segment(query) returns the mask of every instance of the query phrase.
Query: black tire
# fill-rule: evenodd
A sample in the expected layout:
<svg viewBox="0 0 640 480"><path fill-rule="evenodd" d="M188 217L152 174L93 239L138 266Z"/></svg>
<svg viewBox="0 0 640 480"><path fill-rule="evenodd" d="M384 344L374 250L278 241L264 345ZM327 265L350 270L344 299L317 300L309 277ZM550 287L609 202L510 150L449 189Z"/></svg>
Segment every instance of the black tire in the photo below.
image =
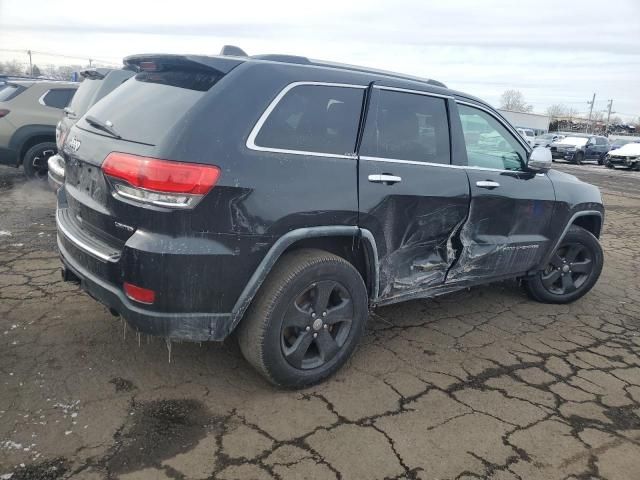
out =
<svg viewBox="0 0 640 480"><path fill-rule="evenodd" d="M582 152L578 152L574 155L573 159L573 163L577 165L581 165L583 160L584 160L584 155Z"/></svg>
<svg viewBox="0 0 640 480"><path fill-rule="evenodd" d="M605 164L605 167L611 169L615 169L615 167L612 163L607 161Z"/></svg>
<svg viewBox="0 0 640 480"><path fill-rule="evenodd" d="M602 155L598 158L598 165L603 165L605 160L604 161L605 156L604 154Z"/></svg>
<svg viewBox="0 0 640 480"><path fill-rule="evenodd" d="M362 336L368 316L368 299L366 286L359 272L348 262L342 258L322 250L302 249L284 255L270 273L238 328L237 335L243 355L268 381L277 386L288 388L301 388L321 381L336 372L352 354Z"/></svg>
<svg viewBox="0 0 640 480"><path fill-rule="evenodd" d="M45 180L47 179L48 167L48 159L58 151L55 142L42 142L31 147L25 154L22 163L24 171L27 177L36 179Z"/></svg>
<svg viewBox="0 0 640 480"><path fill-rule="evenodd" d="M572 225L552 257L548 266L542 271L531 277L524 279L523 285L528 295L534 300L545 303L563 304L570 303L584 296L596 283L601 273L603 266L603 251L597 238L588 231L578 226Z"/></svg>

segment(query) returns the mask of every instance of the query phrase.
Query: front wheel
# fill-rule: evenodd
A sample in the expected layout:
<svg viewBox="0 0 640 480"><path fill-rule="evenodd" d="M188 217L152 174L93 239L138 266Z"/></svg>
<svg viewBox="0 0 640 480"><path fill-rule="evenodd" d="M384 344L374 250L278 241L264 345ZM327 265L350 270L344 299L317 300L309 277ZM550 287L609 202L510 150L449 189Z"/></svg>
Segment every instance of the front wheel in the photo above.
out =
<svg viewBox="0 0 640 480"><path fill-rule="evenodd" d="M287 254L277 263L258 293L245 317L238 328L239 345L244 356L267 380L276 385L288 388L300 388L319 382L336 372L352 354L363 332L368 315L368 299L366 286L359 272L348 262L342 258L322 250L302 249Z"/></svg>
<svg viewBox="0 0 640 480"><path fill-rule="evenodd" d="M598 165L603 165L605 161L605 156L604 154L602 155L598 158Z"/></svg>
<svg viewBox="0 0 640 480"><path fill-rule="evenodd" d="M26 152L22 162L24 171L27 177L37 179L43 180L47 178L48 170L48 160L51 156L55 155L57 151L57 145L53 142L43 142L33 146Z"/></svg>
<svg viewBox="0 0 640 480"><path fill-rule="evenodd" d="M581 165L583 160L584 160L584 155L582 152L578 152L574 155L573 159L573 163L574 163L577 165Z"/></svg>
<svg viewBox="0 0 640 480"><path fill-rule="evenodd" d="M583 228L572 225L558 248L554 253L548 265L534 276L524 279L523 285L528 295L533 299L540 302L562 304L573 302L587 293L597 282L603 267L603 254L601 246L595 236Z"/></svg>

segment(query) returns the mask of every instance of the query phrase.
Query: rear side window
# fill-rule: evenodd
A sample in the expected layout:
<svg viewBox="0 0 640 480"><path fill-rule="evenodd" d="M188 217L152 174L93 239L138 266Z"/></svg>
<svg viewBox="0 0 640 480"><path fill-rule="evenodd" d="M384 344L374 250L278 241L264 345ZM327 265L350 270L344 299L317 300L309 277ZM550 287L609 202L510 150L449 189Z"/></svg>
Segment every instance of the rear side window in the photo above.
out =
<svg viewBox="0 0 640 480"><path fill-rule="evenodd" d="M360 153L365 156L435 163L450 164L449 132L445 99L425 95L385 90L379 90L377 108L370 112L367 119L364 137Z"/></svg>
<svg viewBox="0 0 640 480"><path fill-rule="evenodd" d="M353 153L355 149L358 128L364 96L364 88L317 85L298 85L289 90L270 113L258 133L254 141L256 146L272 149L294 151L343 155Z"/></svg>
<svg viewBox="0 0 640 480"><path fill-rule="evenodd" d="M55 108L62 109L68 106L75 92L75 89L50 89L42 98L42 103L47 106Z"/></svg>
<svg viewBox="0 0 640 480"><path fill-rule="evenodd" d="M596 140L596 144L599 145L605 145L607 144L607 140L605 138L601 137L597 137Z"/></svg>
<svg viewBox="0 0 640 480"><path fill-rule="evenodd" d="M22 92L25 88L21 86L12 84L6 84L4 85L0 85L0 101L8 101L14 98Z"/></svg>

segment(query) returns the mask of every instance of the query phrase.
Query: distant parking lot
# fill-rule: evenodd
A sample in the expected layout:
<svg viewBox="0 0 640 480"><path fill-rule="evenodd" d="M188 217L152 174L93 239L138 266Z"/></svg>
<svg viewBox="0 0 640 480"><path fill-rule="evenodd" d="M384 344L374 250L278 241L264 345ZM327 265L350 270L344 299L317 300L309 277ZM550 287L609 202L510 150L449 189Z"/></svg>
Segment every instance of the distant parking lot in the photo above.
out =
<svg viewBox="0 0 640 480"><path fill-rule="evenodd" d="M604 232L605 269L593 292L572 305L547 305L530 302L514 282L498 283L430 300L420 300L378 309L370 315L368 332L355 356L335 377L318 386L298 392L279 391L267 385L244 361L232 340L222 344L174 344L170 364L164 340L138 336L77 288L61 281L55 243L54 195L41 184L26 182L21 171L0 167L0 470L0 479L114 478L127 479L334 479L412 478L435 479L637 479L640 468L640 242L640 172L611 170L592 164L580 166L556 163L555 167L601 187L607 209Z"/></svg>

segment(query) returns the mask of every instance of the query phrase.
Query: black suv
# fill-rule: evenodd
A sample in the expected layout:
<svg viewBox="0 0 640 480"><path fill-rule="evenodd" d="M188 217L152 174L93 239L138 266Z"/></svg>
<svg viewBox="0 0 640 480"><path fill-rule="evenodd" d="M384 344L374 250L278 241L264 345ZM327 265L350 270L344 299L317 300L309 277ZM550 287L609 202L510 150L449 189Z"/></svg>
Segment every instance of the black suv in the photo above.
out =
<svg viewBox="0 0 640 480"><path fill-rule="evenodd" d="M607 137L582 134L573 134L555 142L550 145L551 154L553 159L563 159L575 164L579 165L586 160L595 160L599 165L603 165L605 157L610 149L610 145Z"/></svg>
<svg viewBox="0 0 640 480"><path fill-rule="evenodd" d="M312 61L302 57L272 55L251 57L143 55L124 59L138 74L89 110L68 133L62 152L66 162L65 184L58 192L57 224L64 279L80 283L89 294L125 319L138 331L186 341L222 340L235 331L245 357L273 384L294 388L318 382L337 370L351 354L363 332L370 307L443 294L474 285L520 277L530 297L543 302L566 303L578 299L593 287L603 266L603 254L598 241L604 212L599 189L552 169L549 149L531 150L509 123L482 100L446 88L439 82L361 68Z"/></svg>

